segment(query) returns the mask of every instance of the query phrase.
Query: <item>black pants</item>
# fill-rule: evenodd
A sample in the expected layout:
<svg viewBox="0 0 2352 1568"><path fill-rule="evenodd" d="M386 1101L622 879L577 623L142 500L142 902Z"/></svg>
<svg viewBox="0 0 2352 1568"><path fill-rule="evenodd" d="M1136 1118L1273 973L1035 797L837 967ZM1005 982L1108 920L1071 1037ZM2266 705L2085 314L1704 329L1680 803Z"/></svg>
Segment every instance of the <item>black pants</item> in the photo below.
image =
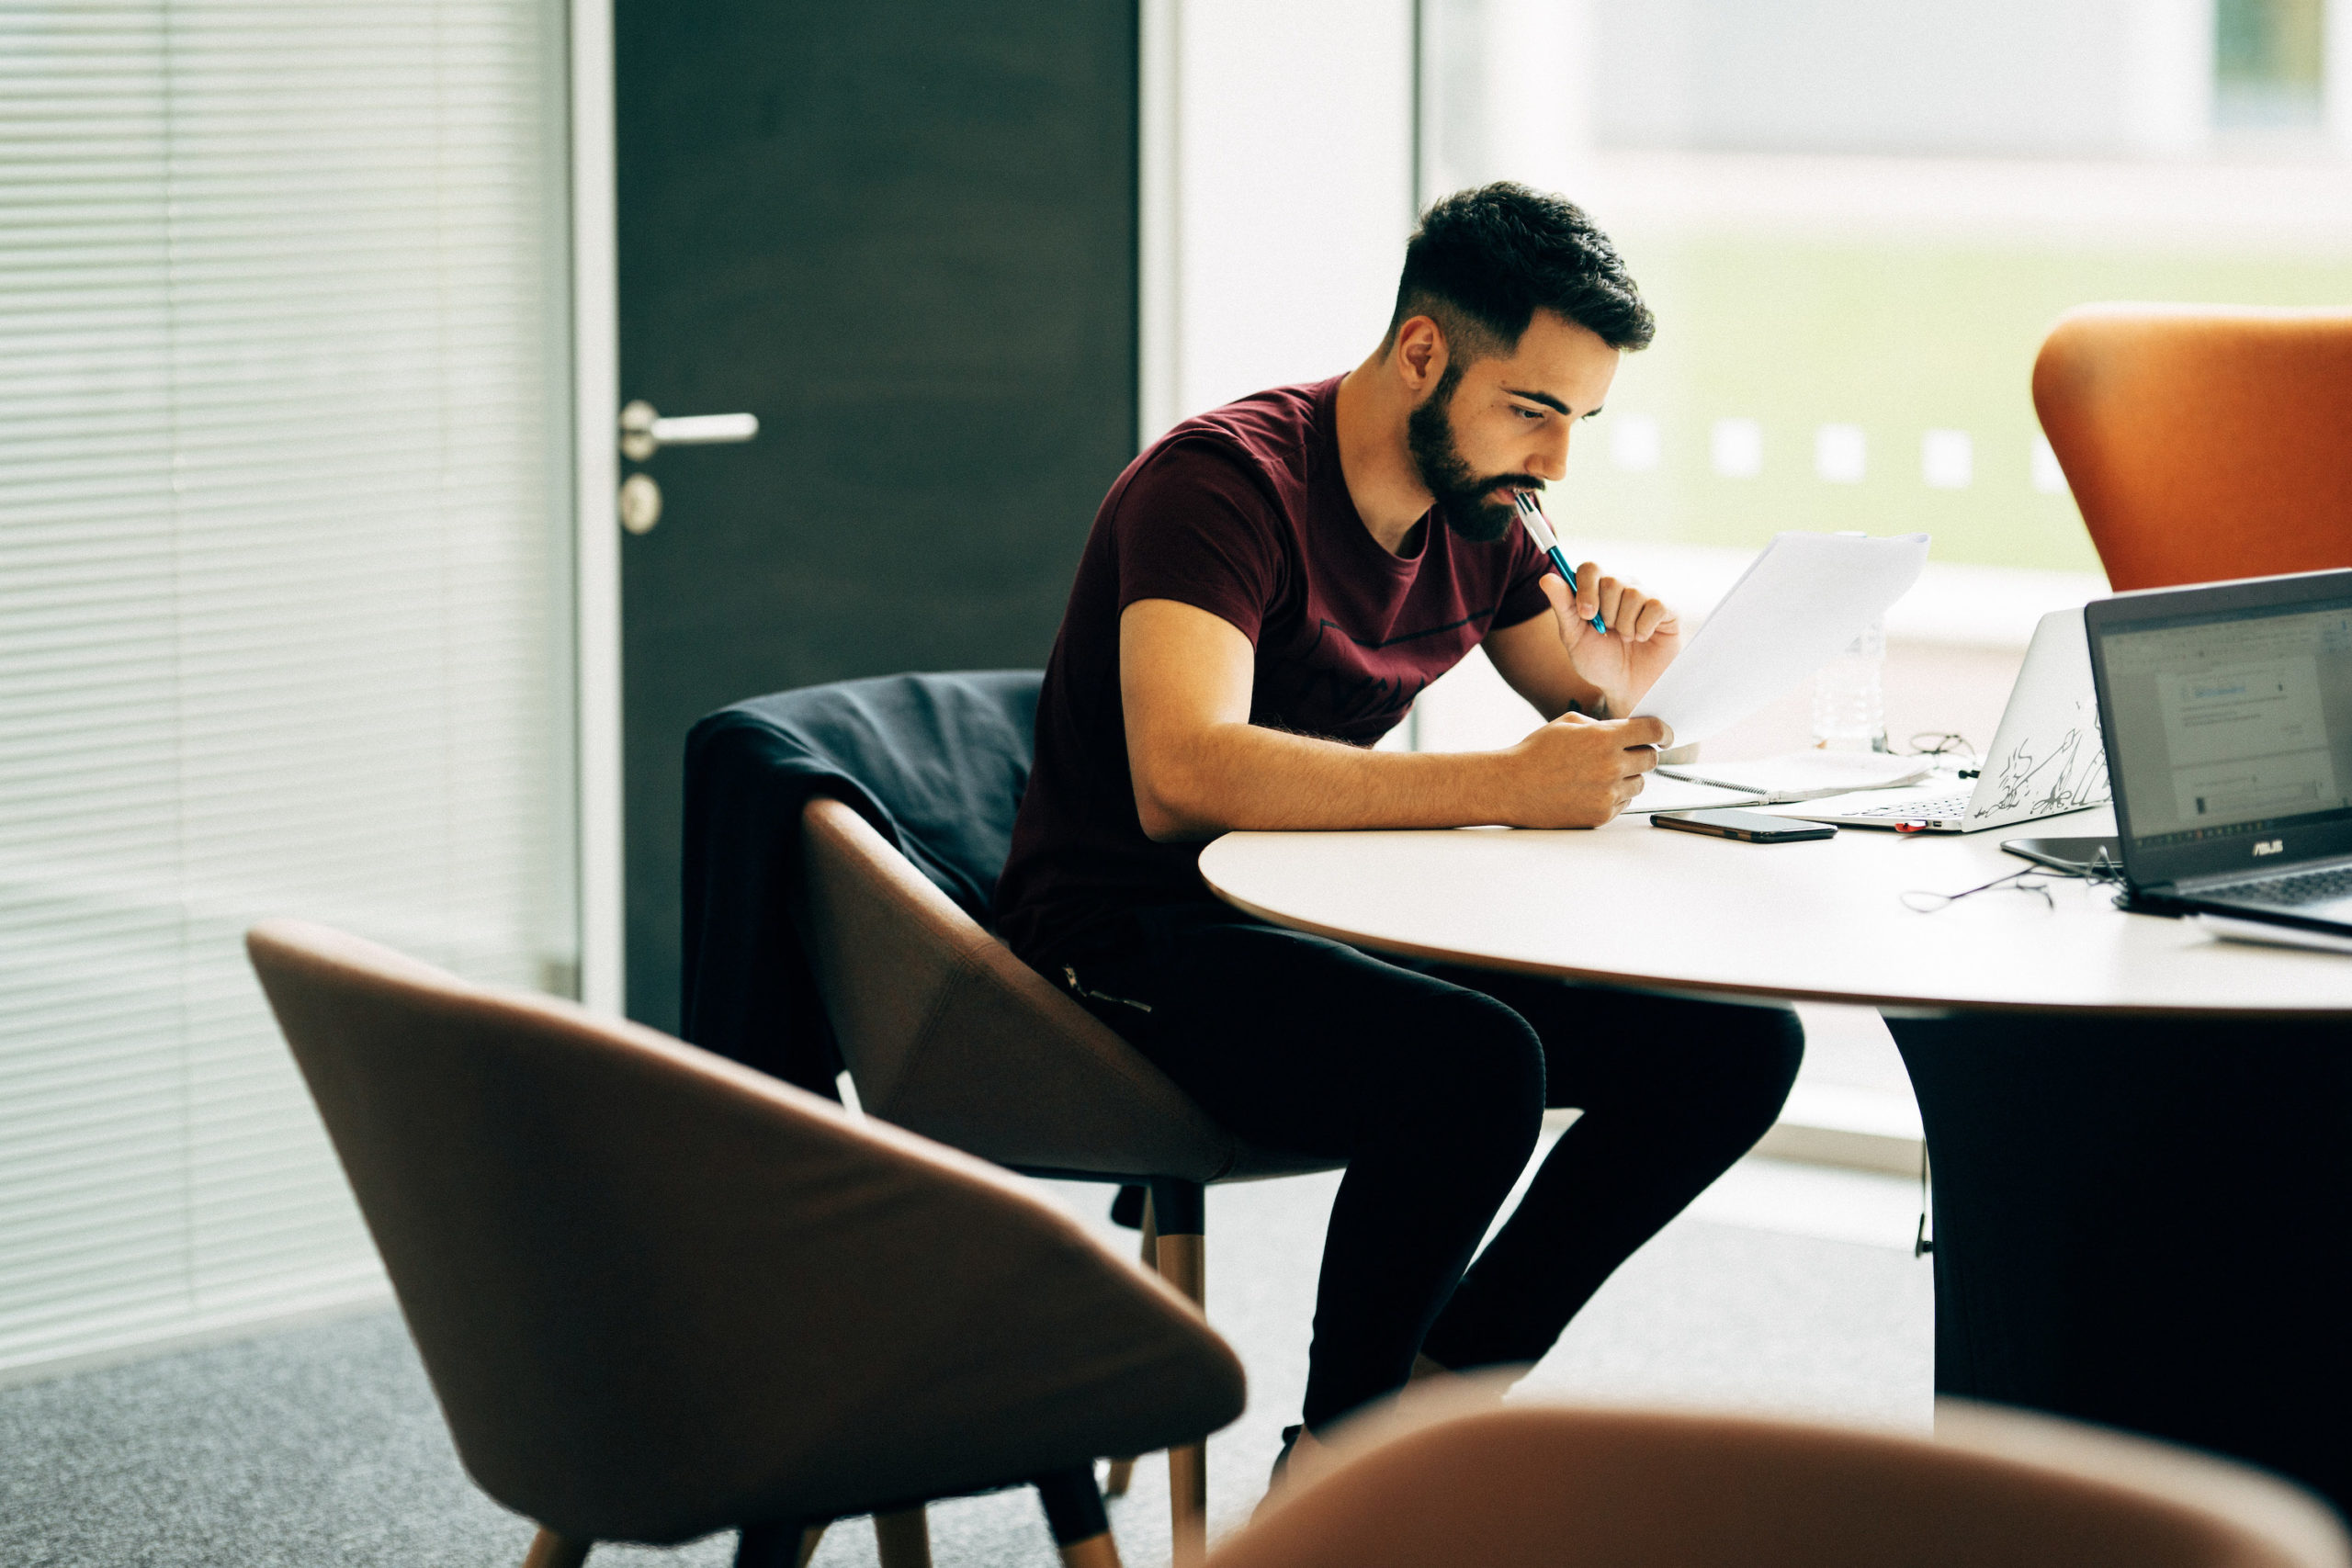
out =
<svg viewBox="0 0 2352 1568"><path fill-rule="evenodd" d="M1680 1001L1450 966L1386 962L1337 942L1261 924L1216 904L1136 910L1072 961L1080 999L1236 1133L1255 1143L1331 1157L1348 1166L1327 1232L1303 1419L1311 1430L1403 1385L1417 1351L1453 1370L1534 1362L1615 1268L1754 1144L1774 1121L1802 1059L1802 1029L1789 1010ZM1583 1113L1546 1158L1512 1217L1473 1267L1472 1254L1533 1150L1545 1107L1578 1107Z"/></svg>

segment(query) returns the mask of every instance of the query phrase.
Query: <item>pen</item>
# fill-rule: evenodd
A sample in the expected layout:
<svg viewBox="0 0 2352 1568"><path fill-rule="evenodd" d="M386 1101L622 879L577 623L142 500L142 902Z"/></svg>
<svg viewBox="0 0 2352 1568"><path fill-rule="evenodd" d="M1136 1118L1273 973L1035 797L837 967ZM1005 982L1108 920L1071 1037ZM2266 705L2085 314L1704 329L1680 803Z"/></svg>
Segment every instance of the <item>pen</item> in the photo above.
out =
<svg viewBox="0 0 2352 1568"><path fill-rule="evenodd" d="M1567 561L1546 518L1531 491L1514 491L1514 495L1521 520L1533 542L1544 552L1572 594L1578 592L1577 579ZM1594 630L1604 633L1609 629L1597 613L1589 621Z"/></svg>

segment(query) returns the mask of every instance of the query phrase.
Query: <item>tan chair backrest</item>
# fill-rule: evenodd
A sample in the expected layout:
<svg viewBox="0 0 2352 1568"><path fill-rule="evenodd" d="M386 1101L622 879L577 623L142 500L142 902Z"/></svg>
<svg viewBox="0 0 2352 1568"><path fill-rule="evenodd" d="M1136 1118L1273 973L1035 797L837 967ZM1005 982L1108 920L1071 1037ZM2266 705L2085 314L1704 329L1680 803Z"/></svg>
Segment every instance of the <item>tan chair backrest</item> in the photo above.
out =
<svg viewBox="0 0 2352 1568"><path fill-rule="evenodd" d="M324 927L272 921L248 934L249 953L355 1190L468 1469L491 1495L571 1539L675 1540L748 1522L821 1517L1011 1481L1072 1459L1021 1440L1109 1425L1093 1453L1140 1451L1219 1427L1241 1407L1240 1366L1180 1297L1107 1251L1012 1176L655 1032L548 998L487 989Z"/></svg>
<svg viewBox="0 0 2352 1568"><path fill-rule="evenodd" d="M1227 1174L1237 1159L1237 1142L1135 1049L1035 973L952 902L850 806L821 795L808 801L803 815L804 884L797 924L847 1066L867 1111L993 1160L1027 1168L1169 1176L1205 1181Z"/></svg>
<svg viewBox="0 0 2352 1568"><path fill-rule="evenodd" d="M2345 1568L2345 1540L2331 1516L2310 1496L2260 1473L2179 1450L2063 1423L1972 1406L1940 1417L1939 1440L1737 1417L1514 1404L1444 1420L1396 1420L1342 1441L1343 1465L1301 1485L1213 1554L1208 1568L1454 1568L1461 1564L1591 1565L1595 1568Z"/></svg>
<svg viewBox="0 0 2352 1568"><path fill-rule="evenodd" d="M2060 321L2040 351L2031 382L2036 409L2113 586L2122 591L2352 565L2352 312L2113 305L2080 309Z"/></svg>

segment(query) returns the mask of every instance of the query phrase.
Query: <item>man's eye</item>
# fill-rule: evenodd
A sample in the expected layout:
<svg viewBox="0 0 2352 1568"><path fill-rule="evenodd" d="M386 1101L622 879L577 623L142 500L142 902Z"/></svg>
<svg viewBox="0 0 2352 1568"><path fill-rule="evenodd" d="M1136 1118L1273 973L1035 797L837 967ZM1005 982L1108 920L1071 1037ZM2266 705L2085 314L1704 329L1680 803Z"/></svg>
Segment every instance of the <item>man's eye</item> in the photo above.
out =
<svg viewBox="0 0 2352 1568"><path fill-rule="evenodd" d="M1532 409L1514 405L1511 411L1531 423L1540 422L1544 416L1544 412L1538 409Z"/></svg>

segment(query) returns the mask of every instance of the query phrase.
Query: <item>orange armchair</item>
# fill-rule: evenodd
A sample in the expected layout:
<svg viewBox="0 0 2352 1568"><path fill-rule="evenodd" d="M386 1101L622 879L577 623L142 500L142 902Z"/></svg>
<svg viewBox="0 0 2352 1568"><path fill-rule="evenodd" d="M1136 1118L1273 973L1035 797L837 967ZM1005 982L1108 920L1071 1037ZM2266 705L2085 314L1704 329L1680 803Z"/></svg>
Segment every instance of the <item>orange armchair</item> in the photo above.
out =
<svg viewBox="0 0 2352 1568"><path fill-rule="evenodd" d="M2040 350L2031 382L2036 408L2114 589L2124 591L2225 579L2352 566L2352 311L2098 304L2063 317Z"/></svg>

